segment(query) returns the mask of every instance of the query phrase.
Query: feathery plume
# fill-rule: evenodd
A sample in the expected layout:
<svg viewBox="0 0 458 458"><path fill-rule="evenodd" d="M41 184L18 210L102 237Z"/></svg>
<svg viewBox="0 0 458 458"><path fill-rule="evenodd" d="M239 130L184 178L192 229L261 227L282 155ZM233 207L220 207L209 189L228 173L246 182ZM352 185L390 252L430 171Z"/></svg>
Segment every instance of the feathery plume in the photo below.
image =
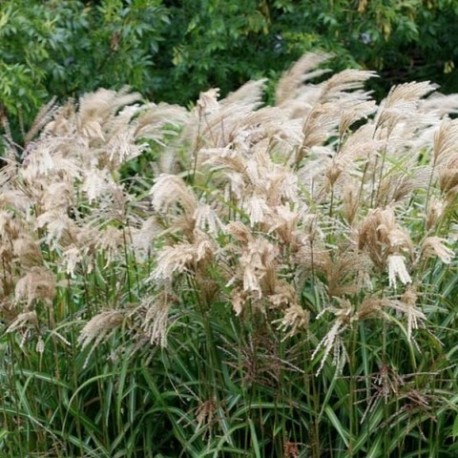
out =
<svg viewBox="0 0 458 458"><path fill-rule="evenodd" d="M310 317L310 313L306 310L302 308L299 304L293 303L286 309L282 318L273 322L273 324L278 323L278 329L283 332L286 332L284 340L295 335L299 332L303 330L308 328Z"/></svg>
<svg viewBox="0 0 458 458"><path fill-rule="evenodd" d="M389 281L389 285L395 289L396 289L396 277L400 280L403 285L405 285L412 282L412 281L405 264L405 260L404 256L397 254L393 254L388 256L387 260L388 268Z"/></svg>
<svg viewBox="0 0 458 458"><path fill-rule="evenodd" d="M78 339L78 343L83 349L92 344L93 349L111 334L116 329L120 327L123 323L125 318L123 313L121 311L113 310L107 310L97 314L86 323L80 333Z"/></svg>
<svg viewBox="0 0 458 458"><path fill-rule="evenodd" d="M420 258L428 258L433 256L437 256L444 264L450 264L455 256L455 252L451 249L445 245L446 239L434 236L430 236L425 239L422 244Z"/></svg>
<svg viewBox="0 0 458 458"><path fill-rule="evenodd" d="M287 72L283 74L277 85L276 93L275 97L277 106L284 104L288 101L297 97L300 92L301 87L304 82L322 75L329 71L325 69L317 69L318 66L330 59L331 55L327 54L307 53L302 56Z"/></svg>
<svg viewBox="0 0 458 458"><path fill-rule="evenodd" d="M340 307L330 306L325 307L316 318L318 319L326 312L332 312L336 318L330 329L323 339L319 343L313 352L311 358L314 359L323 348L323 354L321 357L321 362L315 376L320 374L324 366L324 364L332 349L333 351L333 365L335 365L339 373L341 372L348 357L345 347L341 338L341 334L348 328L357 317L354 313L352 304L347 300L338 300Z"/></svg>
<svg viewBox="0 0 458 458"><path fill-rule="evenodd" d="M142 327L149 339L152 345L159 344L162 348L166 348L167 342L168 320L169 310L172 305L178 299L164 291L162 291L154 296L150 296L142 300L141 306L145 311L144 320Z"/></svg>
<svg viewBox="0 0 458 458"><path fill-rule="evenodd" d="M158 212L165 212L169 211L170 207L176 204L179 204L185 213L187 215L192 218L198 206L198 202L193 194L180 177L174 175L164 174L160 174L150 192L153 208Z"/></svg>
<svg viewBox="0 0 458 458"><path fill-rule="evenodd" d="M150 277L152 281L166 282L170 282L174 273L182 273L192 269L193 265L198 262L211 259L214 254L214 245L208 237L201 233L196 235L196 239L194 243L183 242L170 246L166 246L160 250L157 256L157 265Z"/></svg>
<svg viewBox="0 0 458 458"><path fill-rule="evenodd" d="M20 330L24 328L37 328L38 324L38 319L36 311L32 310L27 312L20 313L16 318L8 327L6 331L7 333L11 333Z"/></svg>
<svg viewBox="0 0 458 458"><path fill-rule="evenodd" d="M56 291L55 277L51 272L41 267L32 267L31 270L18 280L15 289L15 297L17 301L25 300L28 308L30 308L35 301L40 300L45 301L48 305L52 304Z"/></svg>
<svg viewBox="0 0 458 458"><path fill-rule="evenodd" d="M404 314L407 318L407 336L410 341L412 338L412 330L418 329L419 325L426 320L425 314L415 305L418 297L415 289L413 286L409 286L404 293L399 299L386 299L384 302L385 306L393 309L400 313Z"/></svg>

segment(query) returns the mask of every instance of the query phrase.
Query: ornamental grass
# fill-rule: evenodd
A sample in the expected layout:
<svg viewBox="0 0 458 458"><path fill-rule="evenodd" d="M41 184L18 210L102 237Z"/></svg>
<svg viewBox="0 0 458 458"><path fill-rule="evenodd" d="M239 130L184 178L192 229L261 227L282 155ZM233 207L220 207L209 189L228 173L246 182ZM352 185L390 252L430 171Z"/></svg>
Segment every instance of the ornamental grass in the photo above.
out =
<svg viewBox="0 0 458 458"><path fill-rule="evenodd" d="M266 81L251 81L223 99L216 88L203 93L191 108L148 102L135 93L102 89L59 105L52 101L42 109L21 147L12 141L5 123L6 152L0 174L1 339L0 452L1 457L148 457L333 457L442 457L458 457L458 271L456 258L458 233L458 95L442 95L431 82L410 82L393 87L381 102L364 87L375 72L348 69L331 76L324 67L329 55L306 54L277 82L274 105L264 105Z"/></svg>

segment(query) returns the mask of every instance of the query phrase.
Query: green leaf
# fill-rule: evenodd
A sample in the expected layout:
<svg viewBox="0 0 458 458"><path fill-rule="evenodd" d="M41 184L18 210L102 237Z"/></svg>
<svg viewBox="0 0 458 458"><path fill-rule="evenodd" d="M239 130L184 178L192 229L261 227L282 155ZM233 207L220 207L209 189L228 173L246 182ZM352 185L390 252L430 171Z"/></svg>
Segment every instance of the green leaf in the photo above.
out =
<svg viewBox="0 0 458 458"><path fill-rule="evenodd" d="M453 439L456 439L458 436L458 413L457 415L456 413L454 422L453 424L452 435Z"/></svg>
<svg viewBox="0 0 458 458"><path fill-rule="evenodd" d="M350 441L350 434L348 430L344 428L344 427L339 420L332 408L328 405L329 406L326 406L324 410L328 418L343 441L348 448Z"/></svg>

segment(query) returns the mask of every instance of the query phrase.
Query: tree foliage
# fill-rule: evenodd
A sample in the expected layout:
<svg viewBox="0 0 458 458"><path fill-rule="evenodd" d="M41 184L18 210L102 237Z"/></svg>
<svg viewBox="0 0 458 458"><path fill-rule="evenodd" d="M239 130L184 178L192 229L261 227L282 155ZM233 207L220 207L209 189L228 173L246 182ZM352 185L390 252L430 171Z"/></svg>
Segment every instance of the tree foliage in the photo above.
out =
<svg viewBox="0 0 458 458"><path fill-rule="evenodd" d="M118 87L128 84L134 88L147 90L153 86L153 60L168 23L168 13L159 0L135 0L127 2L120 0L109 0L98 2L83 2L79 0L70 0L63 2L56 0L41 1L15 0L0 3L0 99L4 110L9 116L29 119L38 107L53 96L63 98L101 87Z"/></svg>
<svg viewBox="0 0 458 458"><path fill-rule="evenodd" d="M335 70L350 66L377 70L382 76L376 88L382 91L394 83L407 80L432 80L440 84L445 92L458 91L458 79L455 67L458 57L458 3L453 0L318 0L311 2L307 0L196 0L192 2L173 0L102 0L94 1L72 0L4 0L0 5L0 113L6 114L13 125L29 124L39 106L54 96L61 98L78 95L101 86L117 89L127 84L151 99L171 102L188 103L196 98L199 92L211 86L219 87L224 95L247 80L266 76L273 80L305 51L319 49L335 54Z"/></svg>

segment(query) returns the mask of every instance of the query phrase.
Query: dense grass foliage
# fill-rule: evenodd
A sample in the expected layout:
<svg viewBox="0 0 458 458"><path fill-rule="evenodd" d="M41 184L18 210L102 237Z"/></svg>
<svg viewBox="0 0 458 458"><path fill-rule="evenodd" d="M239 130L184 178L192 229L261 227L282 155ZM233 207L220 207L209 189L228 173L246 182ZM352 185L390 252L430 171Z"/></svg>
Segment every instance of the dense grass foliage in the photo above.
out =
<svg viewBox="0 0 458 458"><path fill-rule="evenodd" d="M331 76L322 67L329 56L307 53L280 80L275 90L275 106L262 106L265 81L252 81L221 100L216 89L202 93L193 108L141 102L139 94L102 89L61 105L44 106L27 137L24 150L7 138L7 155L0 176L1 333L0 342L0 455L4 457L315 457L455 457L458 453L458 392L457 299L458 122L449 117L458 110L458 97L437 94L434 84L413 82L394 86L379 105L363 87L375 73L348 69Z"/></svg>

